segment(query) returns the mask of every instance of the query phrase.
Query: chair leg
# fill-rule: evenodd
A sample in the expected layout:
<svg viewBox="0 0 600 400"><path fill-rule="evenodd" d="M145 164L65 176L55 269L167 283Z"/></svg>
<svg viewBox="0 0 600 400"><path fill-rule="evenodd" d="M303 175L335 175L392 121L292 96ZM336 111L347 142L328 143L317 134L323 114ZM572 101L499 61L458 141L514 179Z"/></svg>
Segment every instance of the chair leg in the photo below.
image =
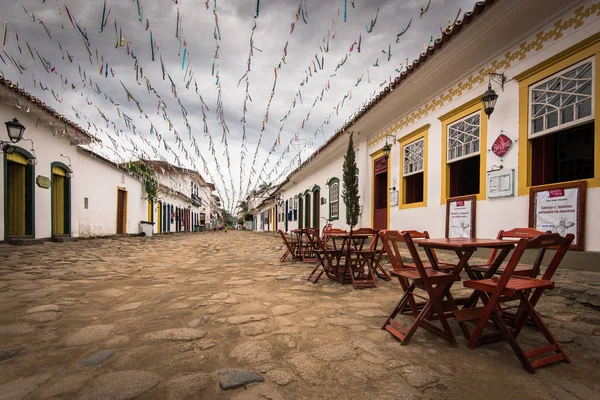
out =
<svg viewBox="0 0 600 400"><path fill-rule="evenodd" d="M443 308L441 302L442 297L440 295L446 291L452 284L441 284L436 287L428 287L428 293L430 297L429 301L432 305L432 307L437 314L443 329L450 343L454 345L457 343L451 328L448 323L447 319L444 314ZM450 295L449 290L447 295Z"/></svg>
<svg viewBox="0 0 600 400"><path fill-rule="evenodd" d="M323 273L325 271L321 271L316 277L314 277L318 270L322 267L324 268L324 264L322 259L320 259L317 264L308 277L307 280L313 283L315 285Z"/></svg>
<svg viewBox="0 0 600 400"><path fill-rule="evenodd" d="M494 319L495 324L499 327L501 332L508 343L526 371L534 375L535 371L529 360L517 342L515 338L512 334L509 328L505 325L501 315L501 313L497 313L493 312L491 317Z"/></svg>
<svg viewBox="0 0 600 400"><path fill-rule="evenodd" d="M290 250L288 249L283 255L280 259L280 262L284 262L286 258L287 258L289 254L290 256Z"/></svg>
<svg viewBox="0 0 600 400"><path fill-rule="evenodd" d="M408 345L412 337L418 328L421 323L425 318L429 312L432 306L431 298L427 303L414 321L409 330L402 341L401 340L401 345Z"/></svg>
<svg viewBox="0 0 600 400"><path fill-rule="evenodd" d="M483 313L475 329L471 335L470 339L468 343L468 348L473 349L475 348L479 339L493 312L495 308L500 297L500 293L496 293L488 300Z"/></svg>

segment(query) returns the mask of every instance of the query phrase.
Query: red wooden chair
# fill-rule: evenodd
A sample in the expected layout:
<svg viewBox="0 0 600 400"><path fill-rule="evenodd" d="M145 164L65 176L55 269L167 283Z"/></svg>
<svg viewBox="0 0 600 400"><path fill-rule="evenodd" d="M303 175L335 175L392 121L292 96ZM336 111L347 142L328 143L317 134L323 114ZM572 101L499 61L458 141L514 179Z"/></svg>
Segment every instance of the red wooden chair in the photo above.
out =
<svg viewBox="0 0 600 400"><path fill-rule="evenodd" d="M306 234L311 242L314 243L314 252L317 258L317 263L313 270L307 279L315 285L324 273L332 280L337 280L337 274L334 270L336 264L335 261L339 260L339 255L342 251L328 248L323 240L319 236L317 229L307 229Z"/></svg>
<svg viewBox="0 0 600 400"><path fill-rule="evenodd" d="M431 249L431 252L434 257L436 263L440 270L447 272L455 269L456 265L451 263L440 262L434 249ZM405 230L401 232L402 234L406 233L410 234L412 239L430 239L430 236L427 230L422 232L414 230ZM429 262L424 262L423 265L427 268L431 268L432 264ZM404 263L405 267L415 267L414 263Z"/></svg>
<svg viewBox="0 0 600 400"><path fill-rule="evenodd" d="M472 280L464 282L464 286L480 292L485 306L454 311L458 321L478 320L477 325L473 333L466 336L469 340L468 346L471 350L478 345L500 337L507 340L513 351L517 356L525 370L531 373L535 373L535 369L555 362L564 361L570 363L569 359L535 309L538 302L545 290L554 288L554 284L551 279L574 239L574 235L569 234L564 238L556 234L540 234L534 239L521 238L501 276L478 280ZM541 279L515 276L514 272L522 256L527 249L546 249L557 246L557 250ZM522 350L516 339L528 318L532 320L549 344L545 346L527 351ZM516 299L520 302L513 327L509 325L503 317L503 311L500 305L503 298ZM481 336L490 319L500 331L492 336Z"/></svg>
<svg viewBox="0 0 600 400"><path fill-rule="evenodd" d="M497 234L497 239L533 239L542 234L545 233L532 228L516 228L506 231L502 230ZM538 255L533 266L520 264L517 265L513 273L514 276L522 276L535 278L539 273L541 262L545 254L546 247L538 250ZM491 277L489 273L488 273L497 255L498 249L493 249L486 263L477 265L471 265L471 270L477 272L478 278ZM496 274L502 274L505 268L506 264L504 264L497 269Z"/></svg>
<svg viewBox="0 0 600 400"><path fill-rule="evenodd" d="M329 244L329 237L331 234L340 233L346 233L346 231L342 229L336 228L330 228L324 230L322 239L326 247L335 248L335 244Z"/></svg>
<svg viewBox="0 0 600 400"><path fill-rule="evenodd" d="M348 248L343 250L347 253L348 261L345 265L344 273L342 276L343 279L350 278L354 288L371 287L376 287L376 283L374 277L373 265L377 254L376 250L378 241L378 231L370 228L361 228L350 232L352 233L348 242ZM364 247L367 242L369 243L367 248Z"/></svg>
<svg viewBox="0 0 600 400"><path fill-rule="evenodd" d="M297 246L298 244L294 241L290 242L287 237L285 233L281 230L278 230L279 235L282 237L283 242L286 247L286 249L285 253L281 256L280 261L280 262L284 262L287 257L291 256L294 261L298 260L297 253Z"/></svg>
<svg viewBox="0 0 600 400"><path fill-rule="evenodd" d="M400 300L382 327L400 340L402 345L407 345L417 328L421 327L447 340L452 344L456 344L456 340L447 320L449 313L444 311L443 299L446 298L450 310L456 310L456 305L450 293L450 288L454 282L460 281L460 276L439 271L432 268L425 268L418 253L410 233L401 233L397 231L381 231L380 235L383 245L393 267L391 274L398 277L404 293ZM413 324L408 328L401 325L394 318L409 304L415 318ZM414 261L415 268L403 266L402 259L399 248L397 243L404 243L408 249ZM415 297L423 299L425 303L421 310L417 309ZM442 329L434 325L429 321L433 319L439 319ZM428 293L426 297L414 292L418 288ZM461 323L461 328L466 329Z"/></svg>

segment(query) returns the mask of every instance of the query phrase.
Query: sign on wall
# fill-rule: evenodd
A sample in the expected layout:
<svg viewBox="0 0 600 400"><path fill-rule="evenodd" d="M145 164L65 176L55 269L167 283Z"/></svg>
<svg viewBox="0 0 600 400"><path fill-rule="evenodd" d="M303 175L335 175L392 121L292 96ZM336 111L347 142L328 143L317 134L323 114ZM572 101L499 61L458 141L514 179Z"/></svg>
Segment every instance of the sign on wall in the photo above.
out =
<svg viewBox="0 0 600 400"><path fill-rule="evenodd" d="M473 195L469 196L457 197L446 200L446 237L449 238L475 238L475 224L476 196Z"/></svg>
<svg viewBox="0 0 600 400"><path fill-rule="evenodd" d="M515 169L506 169L508 170L500 169L502 170L491 171L487 173L487 198L493 198L510 197L514 196L514 183Z"/></svg>
<svg viewBox="0 0 600 400"><path fill-rule="evenodd" d="M501 133L496 139L492 145L490 149L495 155L501 158L512 148L513 142L510 138L503 133Z"/></svg>
<svg viewBox="0 0 600 400"><path fill-rule="evenodd" d="M531 188L530 193L530 205L529 226L541 231L550 231L564 236L570 233L576 235L571 248L573 250L584 250L585 212L585 204L587 185L585 181L581 182L569 183L546 186L542 189Z"/></svg>
<svg viewBox="0 0 600 400"><path fill-rule="evenodd" d="M393 190L391 191L390 192L390 206L398 206L399 197L399 193L397 190Z"/></svg>
<svg viewBox="0 0 600 400"><path fill-rule="evenodd" d="M51 184L51 182L50 178L44 176L38 175L36 179L36 182L39 187L47 189L50 188Z"/></svg>

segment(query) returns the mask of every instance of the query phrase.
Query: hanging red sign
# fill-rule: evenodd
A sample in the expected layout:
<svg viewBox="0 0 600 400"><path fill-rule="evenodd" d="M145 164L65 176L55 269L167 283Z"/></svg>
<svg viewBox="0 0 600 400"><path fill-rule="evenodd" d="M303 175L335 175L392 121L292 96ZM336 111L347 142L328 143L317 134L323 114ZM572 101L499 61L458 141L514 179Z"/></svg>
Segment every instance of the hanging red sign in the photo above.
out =
<svg viewBox="0 0 600 400"><path fill-rule="evenodd" d="M510 138L503 134L500 134L492 145L491 150L493 153L499 157L502 157L509 151L512 146L513 142Z"/></svg>

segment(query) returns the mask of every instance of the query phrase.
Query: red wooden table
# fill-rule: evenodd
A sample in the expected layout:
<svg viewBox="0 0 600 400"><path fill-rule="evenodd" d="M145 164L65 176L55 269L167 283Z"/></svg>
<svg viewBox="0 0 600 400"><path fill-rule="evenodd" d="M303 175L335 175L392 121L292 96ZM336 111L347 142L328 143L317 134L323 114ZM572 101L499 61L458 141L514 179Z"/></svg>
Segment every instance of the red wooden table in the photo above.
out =
<svg viewBox="0 0 600 400"><path fill-rule="evenodd" d="M334 259L335 264L332 269L336 280L342 284L347 282L349 278L355 288L376 287L373 269L373 258L362 248L368 239L373 237L373 235L363 234L337 233L328 234L327 240L332 242L333 249L339 251L338 255Z"/></svg>

